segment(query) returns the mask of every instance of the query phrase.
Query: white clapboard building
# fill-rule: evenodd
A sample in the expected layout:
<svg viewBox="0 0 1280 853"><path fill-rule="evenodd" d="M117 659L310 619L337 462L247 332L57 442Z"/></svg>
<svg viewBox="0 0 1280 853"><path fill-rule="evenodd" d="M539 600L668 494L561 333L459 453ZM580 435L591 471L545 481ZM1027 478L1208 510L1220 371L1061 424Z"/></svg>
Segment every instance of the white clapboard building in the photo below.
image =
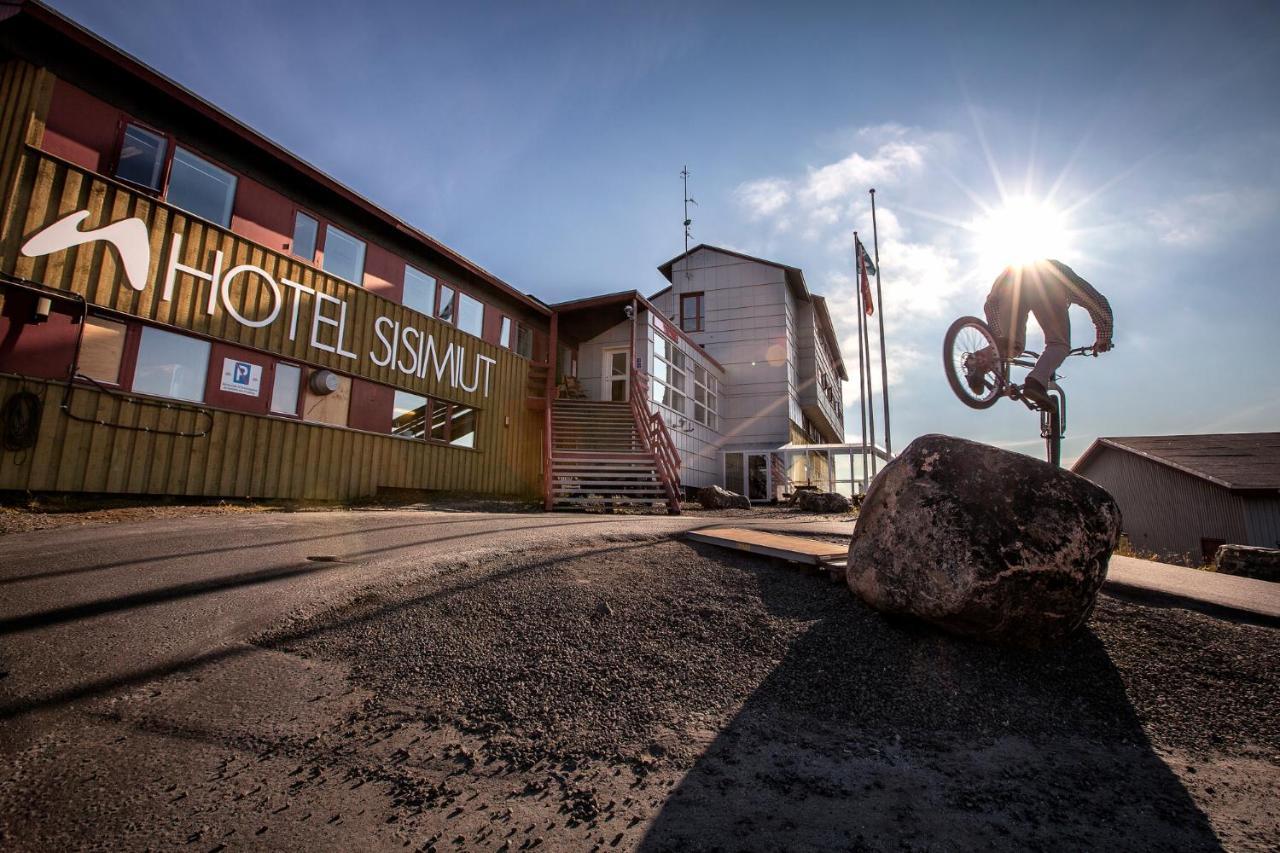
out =
<svg viewBox="0 0 1280 853"><path fill-rule="evenodd" d="M590 476L583 472L593 461L602 467L597 478L601 494L620 487L626 478L609 477L608 465L622 466L627 443L644 444L643 437L634 434L621 410L633 400L642 400L649 414L660 420L679 460L679 483L685 493L713 484L747 496L754 502L778 500L802 486L851 494L862 487L861 445L846 444L841 383L849 378L825 299L809 290L801 269L714 246L700 245L658 267L669 285L649 295L628 291L555 304L557 350L552 477L570 482L580 492Z"/></svg>

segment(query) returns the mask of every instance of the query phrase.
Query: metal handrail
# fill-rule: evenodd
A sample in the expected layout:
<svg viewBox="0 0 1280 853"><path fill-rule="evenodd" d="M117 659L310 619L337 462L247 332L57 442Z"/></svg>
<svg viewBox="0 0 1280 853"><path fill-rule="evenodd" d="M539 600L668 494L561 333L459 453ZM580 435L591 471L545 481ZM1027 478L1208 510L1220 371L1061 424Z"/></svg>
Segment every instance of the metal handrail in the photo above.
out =
<svg viewBox="0 0 1280 853"><path fill-rule="evenodd" d="M681 508L680 493L682 488L680 478L681 459L664 421L658 413L650 411L648 407L649 385L646 375L633 367L630 372L629 400L634 420L643 444L654 457L656 470L668 496L669 507L673 513L679 513Z"/></svg>

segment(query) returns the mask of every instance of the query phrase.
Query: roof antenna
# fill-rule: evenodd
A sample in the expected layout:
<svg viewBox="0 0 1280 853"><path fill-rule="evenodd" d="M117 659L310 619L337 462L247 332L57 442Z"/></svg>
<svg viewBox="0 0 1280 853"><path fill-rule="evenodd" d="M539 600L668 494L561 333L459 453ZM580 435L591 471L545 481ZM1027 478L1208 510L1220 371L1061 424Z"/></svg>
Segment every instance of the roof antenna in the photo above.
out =
<svg viewBox="0 0 1280 853"><path fill-rule="evenodd" d="M684 201L684 218L683 223L685 247L685 279L691 279L688 257L692 220L689 216L689 204L697 206L697 202L688 193L688 178L690 174L686 163L680 174L682 178Z"/></svg>

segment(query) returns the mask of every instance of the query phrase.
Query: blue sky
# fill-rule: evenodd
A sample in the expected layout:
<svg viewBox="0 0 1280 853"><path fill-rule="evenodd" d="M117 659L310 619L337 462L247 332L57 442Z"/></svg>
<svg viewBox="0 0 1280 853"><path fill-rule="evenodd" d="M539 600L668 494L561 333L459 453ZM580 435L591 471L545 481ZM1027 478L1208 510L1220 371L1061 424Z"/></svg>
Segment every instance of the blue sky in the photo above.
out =
<svg viewBox="0 0 1280 853"><path fill-rule="evenodd" d="M665 284L654 267L682 250L679 170L686 162L693 174L694 238L802 267L812 289L828 295L856 378L849 231L869 231L867 187L877 187L895 446L926 432L947 432L1038 453L1036 416L1011 403L969 412L949 393L941 368L941 336L952 318L979 313L995 274L969 227L1005 196L1026 194L1067 212L1071 247L1060 257L1112 299L1117 327L1114 353L1063 368L1071 403L1064 458L1075 457L1097 435L1277 429L1280 422L1280 110L1280 6L1274 3L679 3L305 3L58 0L59 9L521 288L550 301L630 288L652 291ZM845 391L850 438L857 438L857 381ZM1072 309L1077 345L1093 341L1086 314Z"/></svg>

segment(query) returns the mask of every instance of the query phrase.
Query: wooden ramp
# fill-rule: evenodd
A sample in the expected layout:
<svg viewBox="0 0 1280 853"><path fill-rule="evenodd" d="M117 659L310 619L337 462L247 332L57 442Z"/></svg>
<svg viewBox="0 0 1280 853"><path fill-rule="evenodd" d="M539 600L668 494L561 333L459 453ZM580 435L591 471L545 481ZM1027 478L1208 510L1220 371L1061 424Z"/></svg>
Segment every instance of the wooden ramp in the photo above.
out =
<svg viewBox="0 0 1280 853"><path fill-rule="evenodd" d="M848 545L779 534L755 529L725 527L687 532L685 536L691 540L826 569L843 571L847 558Z"/></svg>

